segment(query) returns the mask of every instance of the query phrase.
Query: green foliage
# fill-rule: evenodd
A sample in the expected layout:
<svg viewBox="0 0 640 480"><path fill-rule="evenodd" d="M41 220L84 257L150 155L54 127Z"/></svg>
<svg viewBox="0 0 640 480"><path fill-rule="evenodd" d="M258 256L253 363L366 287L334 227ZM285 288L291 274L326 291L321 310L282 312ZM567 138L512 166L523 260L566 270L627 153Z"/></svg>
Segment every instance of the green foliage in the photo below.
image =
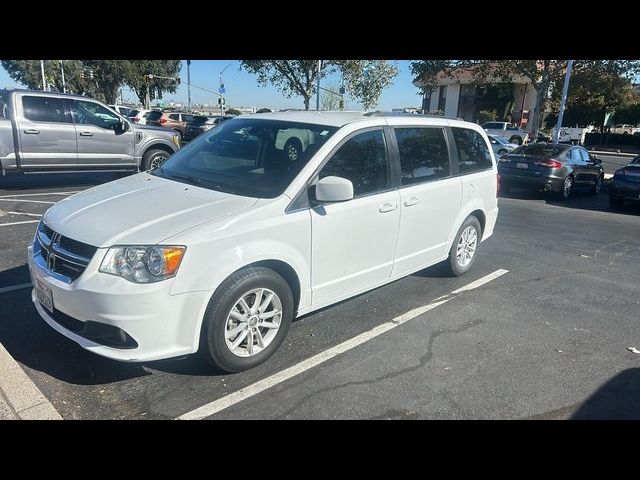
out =
<svg viewBox="0 0 640 480"><path fill-rule="evenodd" d="M320 99L320 106L321 110L339 110L341 96L330 92L338 92L340 87L337 83L334 82L323 86L323 87L330 91L321 90Z"/></svg>
<svg viewBox="0 0 640 480"><path fill-rule="evenodd" d="M497 119L497 114L496 110L482 110L478 112L478 118L477 123L481 125L487 122L493 121Z"/></svg>
<svg viewBox="0 0 640 480"><path fill-rule="evenodd" d="M256 113L271 113L272 111L271 109L265 108L261 108L257 110Z"/></svg>
<svg viewBox="0 0 640 480"><path fill-rule="evenodd" d="M398 74L398 70L394 63L384 60L321 60L319 70L318 60L242 60L239 67L257 76L258 84L262 86L271 85L276 87L288 98L296 94L303 97L305 109L309 109L311 99L315 92L315 86L319 75L321 79L337 72L341 73L348 95L363 105L366 110L375 106L383 89L391 85L393 78Z"/></svg>
<svg viewBox="0 0 640 480"><path fill-rule="evenodd" d="M115 103L119 89L124 85L131 87L137 94L142 103L146 93L146 86L143 75L150 73L162 76L175 77L179 75L181 63L179 60L64 60L63 64L67 91L71 93L90 96L109 104ZM31 89L43 89L40 60L1 60L1 64L13 80ZM63 91L62 77L60 61L56 60L45 60L45 78L48 84L52 85L57 91ZM150 84L151 99L155 99L155 92L158 91L160 99L163 92L176 92L177 83L171 80L155 79Z"/></svg>
<svg viewBox="0 0 640 480"><path fill-rule="evenodd" d="M230 108L225 111L225 115L240 115L243 113L238 110L233 108Z"/></svg>

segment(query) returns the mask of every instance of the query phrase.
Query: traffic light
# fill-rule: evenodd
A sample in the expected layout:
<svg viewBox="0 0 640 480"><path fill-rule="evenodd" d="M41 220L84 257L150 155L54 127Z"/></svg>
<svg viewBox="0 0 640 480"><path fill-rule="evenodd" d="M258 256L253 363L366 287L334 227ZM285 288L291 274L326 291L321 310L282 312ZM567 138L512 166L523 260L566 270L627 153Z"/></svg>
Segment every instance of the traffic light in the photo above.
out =
<svg viewBox="0 0 640 480"><path fill-rule="evenodd" d="M220 98L218 98L218 105L222 105L222 99Z"/></svg>
<svg viewBox="0 0 640 480"><path fill-rule="evenodd" d="M342 99L340 99L339 104L339 109L342 110L344 109L344 100Z"/></svg>
<svg viewBox="0 0 640 480"><path fill-rule="evenodd" d="M177 84L180 85L181 83L181 79L182 78L178 77L176 79Z"/></svg>

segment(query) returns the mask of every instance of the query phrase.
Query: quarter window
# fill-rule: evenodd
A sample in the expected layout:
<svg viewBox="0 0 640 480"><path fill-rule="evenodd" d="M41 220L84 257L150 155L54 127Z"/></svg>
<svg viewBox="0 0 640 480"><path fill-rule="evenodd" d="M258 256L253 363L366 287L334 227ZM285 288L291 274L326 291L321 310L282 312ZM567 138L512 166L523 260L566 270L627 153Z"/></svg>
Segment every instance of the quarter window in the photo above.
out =
<svg viewBox="0 0 640 480"><path fill-rule="evenodd" d="M395 131L398 145L401 168L401 177L402 185L407 185L433 179L445 177L450 174L449 157L443 128L396 128Z"/></svg>
<svg viewBox="0 0 640 480"><path fill-rule="evenodd" d="M63 101L62 99L53 97L23 96L22 100L24 115L27 119L38 122L68 123L64 112Z"/></svg>
<svg viewBox="0 0 640 480"><path fill-rule="evenodd" d="M374 130L355 135L344 143L321 170L319 178L330 176L342 177L351 181L354 189L354 197L370 194L390 188L390 170L383 132L382 130Z"/></svg>
<svg viewBox="0 0 640 480"><path fill-rule="evenodd" d="M458 153L459 161L459 173L472 173L478 171L489 169L493 166L490 153L487 145L481 134L473 130L462 128L454 128L452 129Z"/></svg>

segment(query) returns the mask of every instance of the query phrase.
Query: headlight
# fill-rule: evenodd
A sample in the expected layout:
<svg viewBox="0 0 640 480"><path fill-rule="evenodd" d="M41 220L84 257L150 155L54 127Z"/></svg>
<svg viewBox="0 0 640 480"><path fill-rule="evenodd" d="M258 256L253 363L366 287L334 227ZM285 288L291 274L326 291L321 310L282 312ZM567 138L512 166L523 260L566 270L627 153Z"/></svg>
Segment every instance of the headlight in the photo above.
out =
<svg viewBox="0 0 640 480"><path fill-rule="evenodd" d="M181 246L116 246L109 249L102 262L99 271L120 276L134 283L150 283L160 281L175 276L187 247Z"/></svg>
<svg viewBox="0 0 640 480"><path fill-rule="evenodd" d="M181 135L177 134L172 137L173 141L176 145L176 146L180 148L180 136Z"/></svg>

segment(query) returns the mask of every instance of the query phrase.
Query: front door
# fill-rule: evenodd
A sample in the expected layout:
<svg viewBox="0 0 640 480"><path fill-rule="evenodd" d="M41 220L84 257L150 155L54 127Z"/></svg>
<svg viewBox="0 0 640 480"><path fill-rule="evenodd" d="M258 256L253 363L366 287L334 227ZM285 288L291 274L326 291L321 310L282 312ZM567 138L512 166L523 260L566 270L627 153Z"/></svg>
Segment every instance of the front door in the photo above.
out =
<svg viewBox="0 0 640 480"><path fill-rule="evenodd" d="M134 134L132 130L122 131L121 126L121 118L111 110L95 102L88 100L70 100L72 114L75 124L77 134L78 168L98 168L103 169L114 168L131 167L135 165L134 148Z"/></svg>
<svg viewBox="0 0 640 480"><path fill-rule="evenodd" d="M60 170L75 169L77 164L77 153L75 129L70 116L65 112L63 99L52 96L22 95L21 102L22 114L16 115L20 145L20 153L22 168L43 170L50 169Z"/></svg>
<svg viewBox="0 0 640 480"><path fill-rule="evenodd" d="M314 306L322 306L339 300L382 283L391 276L400 217L399 194L393 185L388 152L382 128L355 134L344 142L320 171L319 177L336 176L351 180L354 188L354 199L345 202L317 205L311 209L312 225L312 301Z"/></svg>

